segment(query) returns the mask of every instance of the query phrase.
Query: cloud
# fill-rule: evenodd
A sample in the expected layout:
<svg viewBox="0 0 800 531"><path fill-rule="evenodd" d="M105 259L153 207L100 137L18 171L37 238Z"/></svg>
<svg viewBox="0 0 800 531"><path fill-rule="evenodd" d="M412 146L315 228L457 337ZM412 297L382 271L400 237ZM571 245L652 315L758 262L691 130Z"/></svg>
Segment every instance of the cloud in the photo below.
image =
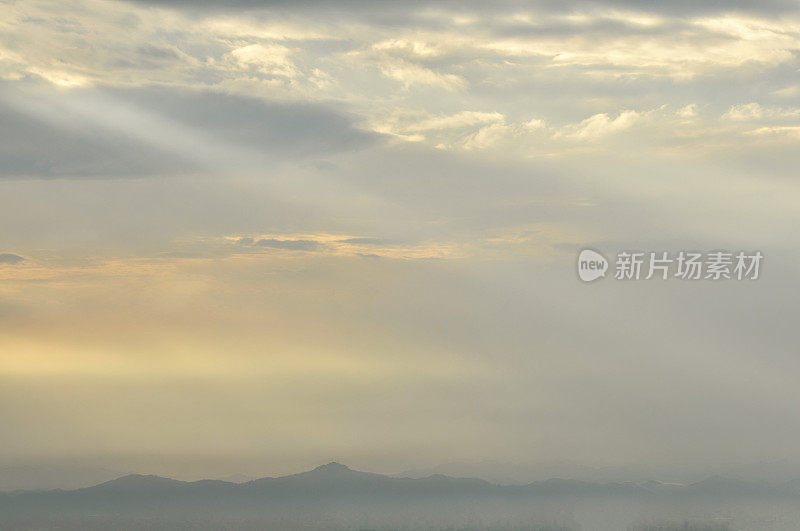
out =
<svg viewBox="0 0 800 531"><path fill-rule="evenodd" d="M611 134L627 130L632 127L641 119L641 115L637 112L632 110L627 110L619 113L617 117L611 118L607 113L602 113L594 115L584 120L577 125L572 132L567 132L565 136L580 140L595 140Z"/></svg>
<svg viewBox="0 0 800 531"><path fill-rule="evenodd" d="M0 175L8 177L119 177L182 174L209 171L219 166L240 167L264 165L269 157L280 155L283 160L296 160L363 148L379 141L380 135L356 129L351 116L321 104L276 102L221 93L173 88L96 89L86 92L55 93L36 87L35 95L25 96L19 87L0 84L0 118L6 126L0 133L0 153L4 162L0 170Z"/></svg>
<svg viewBox="0 0 800 531"><path fill-rule="evenodd" d="M437 45L421 41L411 41L404 39L388 39L371 45L373 50L396 51L402 51L405 55L421 57L435 57L442 54L442 52Z"/></svg>
<svg viewBox="0 0 800 531"><path fill-rule="evenodd" d="M795 98L800 96L800 85L793 85L774 90L772 94L781 98Z"/></svg>
<svg viewBox="0 0 800 531"><path fill-rule="evenodd" d="M251 44L233 50L230 54L241 67L246 68L254 68L262 73L270 75L284 76L290 78L294 78L298 76L298 72L294 64L290 59L291 50L284 46L276 44Z"/></svg>
<svg viewBox="0 0 800 531"><path fill-rule="evenodd" d="M505 117L502 113L496 112L468 111L462 111L457 113L449 115L439 115L423 119L417 122L413 122L396 128L399 132L416 132L435 131L449 129L454 129L504 121Z"/></svg>
<svg viewBox="0 0 800 531"><path fill-rule="evenodd" d="M433 70L408 61L397 59L384 59L377 64L383 75L403 84L404 88L408 89L416 85L426 86L440 88L449 91L453 91L466 88L467 84L466 80L459 76L454 74L437 72Z"/></svg>
<svg viewBox="0 0 800 531"><path fill-rule="evenodd" d="M0 120L5 125L0 130L0 158L4 162L0 167L0 177L59 177L144 176L162 173L183 173L193 167L191 163L169 153L121 134L98 129L91 121L77 117L68 124L60 122L57 109L43 109L40 115L24 112L24 108L0 98Z"/></svg>
<svg viewBox="0 0 800 531"><path fill-rule="evenodd" d="M697 116L698 112L698 106L695 104L688 104L678 110L676 114L684 118L693 118Z"/></svg>
<svg viewBox="0 0 800 531"><path fill-rule="evenodd" d="M607 6L619 6L629 9L650 12L657 12L675 15L684 15L701 14L713 12L724 12L739 11L769 14L796 12L798 8L797 4L791 0L713 0L705 2L694 2L690 0L679 0L668 2L662 2L658 0L591 0L580 4L602 7Z"/></svg>
<svg viewBox="0 0 800 531"><path fill-rule="evenodd" d="M753 102L746 104L732 106L722 117L732 121L741 122L754 121L766 119L795 118L800 116L800 109L794 108L783 108L775 106L764 106L757 102Z"/></svg>
<svg viewBox="0 0 800 531"><path fill-rule="evenodd" d="M355 237L338 240L336 241L340 243L363 245L388 245L395 244L398 243L394 240L381 238L359 237Z"/></svg>
<svg viewBox="0 0 800 531"><path fill-rule="evenodd" d="M769 127L762 127L748 132L748 134L758 136L767 136L786 137L792 139L796 139L800 138L800 126L771 126Z"/></svg>
<svg viewBox="0 0 800 531"><path fill-rule="evenodd" d="M704 2L696 2L689 0L678 0L670 2L664 2L657 0L580 0L568 3L545 0L538 0L525 4L530 8L542 12L569 12L579 9L594 9L598 10L625 9L676 15L699 14L714 12L740 11L767 14L777 14L795 12L799 9L797 4L791 0L715 0ZM352 15L357 14L377 16L374 9L370 12L369 8L375 8L375 3L369 0L154 0L133 0L144 4L159 5L190 9L201 7L212 9L243 10L280 8L294 10L330 10L336 12L345 11ZM458 9L480 13L489 11L512 12L518 8L518 2L502 0L489 4L475 0L460 1L454 0L422 0L413 4L418 10L447 9ZM392 12L396 10L406 12L409 8L408 2L401 0L385 0L380 3L382 9Z"/></svg>
<svg viewBox="0 0 800 531"><path fill-rule="evenodd" d="M282 240L269 238L265 238L254 241L254 245L264 247L279 249L303 251L316 251L322 249L323 245L319 242L312 240Z"/></svg>
<svg viewBox="0 0 800 531"><path fill-rule="evenodd" d="M286 157L320 156L337 152L356 150L378 143L381 135L359 129L355 125L356 117L339 108L320 103L281 101L203 90L192 90L165 88L149 88L138 90L120 90L113 93L170 120L194 130L203 131L224 142Z"/></svg>
<svg viewBox="0 0 800 531"><path fill-rule="evenodd" d="M495 123L488 126L480 128L477 132L468 136L462 145L466 150L477 149L479 150L490 148L507 139L515 133L514 129L510 126L504 123Z"/></svg>
<svg viewBox="0 0 800 531"><path fill-rule="evenodd" d="M11 253L0 253L0 264L9 264L13 265L22 262L26 260L25 258L15 254Z"/></svg>
<svg viewBox="0 0 800 531"><path fill-rule="evenodd" d="M345 237L340 234L325 233L309 234L284 233L250 237L227 236L221 241L198 240L193 243L184 242L184 247L207 253L214 250L221 256L239 255L246 248L250 256L252 249L262 247L293 251L313 251L321 253L328 257L337 257L341 258L368 255L404 260L448 259L463 256L465 247L462 241L434 241L412 242L393 238L354 236ZM235 243L236 248L231 248L230 243Z"/></svg>

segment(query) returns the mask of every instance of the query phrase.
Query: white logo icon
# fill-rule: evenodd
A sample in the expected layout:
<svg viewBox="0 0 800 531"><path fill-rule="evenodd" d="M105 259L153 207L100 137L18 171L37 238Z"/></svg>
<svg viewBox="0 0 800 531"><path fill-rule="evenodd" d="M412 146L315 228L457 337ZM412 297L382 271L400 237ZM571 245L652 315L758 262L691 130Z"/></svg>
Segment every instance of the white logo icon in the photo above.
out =
<svg viewBox="0 0 800 531"><path fill-rule="evenodd" d="M585 282L590 282L604 276L609 264L607 260L599 253L590 249L585 249L580 252L578 259L578 274L581 280Z"/></svg>

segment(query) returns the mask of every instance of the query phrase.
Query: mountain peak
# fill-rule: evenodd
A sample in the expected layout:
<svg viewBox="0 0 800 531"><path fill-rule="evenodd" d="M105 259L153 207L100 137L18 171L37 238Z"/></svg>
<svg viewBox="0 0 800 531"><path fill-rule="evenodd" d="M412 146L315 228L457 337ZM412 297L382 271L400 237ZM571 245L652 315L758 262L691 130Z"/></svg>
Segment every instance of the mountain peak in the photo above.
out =
<svg viewBox="0 0 800 531"><path fill-rule="evenodd" d="M153 475L130 474L100 484L87 489L122 489L126 490L147 489L170 487L184 483L185 482L159 476Z"/></svg>
<svg viewBox="0 0 800 531"><path fill-rule="evenodd" d="M351 469L345 465L334 461L317 467L312 471L317 472L341 472L350 471Z"/></svg>

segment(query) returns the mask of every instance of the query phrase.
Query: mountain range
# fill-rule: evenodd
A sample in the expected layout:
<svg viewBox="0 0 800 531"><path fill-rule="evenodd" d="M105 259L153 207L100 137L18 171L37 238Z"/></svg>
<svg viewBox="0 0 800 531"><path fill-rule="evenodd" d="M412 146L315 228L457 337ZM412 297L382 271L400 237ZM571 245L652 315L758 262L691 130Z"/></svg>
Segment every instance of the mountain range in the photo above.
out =
<svg viewBox="0 0 800 531"><path fill-rule="evenodd" d="M187 482L151 475L128 475L90 487L72 490L28 491L0 494L0 526L4 529L462 529L560 529L623 530L652 522L675 521L677 526L696 520L729 529L754 522L770 522L770 527L741 527L753 529L799 529L800 480L774 484L715 476L689 485L646 482L597 483L557 478L517 486L499 485L480 479L450 477L438 474L420 478L402 478L353 470L335 461L310 471L287 476L264 478L242 483L213 480Z"/></svg>

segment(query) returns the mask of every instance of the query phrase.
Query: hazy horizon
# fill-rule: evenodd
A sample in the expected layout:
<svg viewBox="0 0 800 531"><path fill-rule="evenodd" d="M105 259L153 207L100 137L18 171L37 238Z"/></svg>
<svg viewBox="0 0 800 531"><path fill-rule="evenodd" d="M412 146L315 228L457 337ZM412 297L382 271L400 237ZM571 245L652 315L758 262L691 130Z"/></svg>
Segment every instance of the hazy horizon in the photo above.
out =
<svg viewBox="0 0 800 531"><path fill-rule="evenodd" d="M178 458L121 459L117 456L88 462L71 460L0 464L0 492L29 491L57 489L69 490L94 486L131 475L155 476L190 482L206 480L217 480L241 483L259 479L287 477L335 464L354 470L392 477L417 479L438 476L481 479L495 485L520 486L555 479L571 480L600 484L661 482L666 484L689 485L717 477L733 480L778 486L790 482L800 482L800 464L783 461L770 461L755 463L734 463L699 466L658 466L651 463L614 466L592 466L569 462L537 463L506 462L494 460L445 462L431 466L397 470L377 470L335 460L321 461L291 469L276 468L256 460L242 460L236 465L229 461L216 462L194 456L182 456Z"/></svg>
<svg viewBox="0 0 800 531"><path fill-rule="evenodd" d="M55 526L59 529L166 529L421 529L523 529L539 531L620 531L727 531L738 529L793 531L800 517L796 502L800 492L800 479L773 484L714 477L688 485L652 481L603 483L551 479L518 486L504 486L481 480L433 475L421 478L394 477L350 469L341 463L331 462L298 474L240 482L210 481L185 482L156 476L129 475L83 489L0 493L0 519L12 529L36 529Z"/></svg>

